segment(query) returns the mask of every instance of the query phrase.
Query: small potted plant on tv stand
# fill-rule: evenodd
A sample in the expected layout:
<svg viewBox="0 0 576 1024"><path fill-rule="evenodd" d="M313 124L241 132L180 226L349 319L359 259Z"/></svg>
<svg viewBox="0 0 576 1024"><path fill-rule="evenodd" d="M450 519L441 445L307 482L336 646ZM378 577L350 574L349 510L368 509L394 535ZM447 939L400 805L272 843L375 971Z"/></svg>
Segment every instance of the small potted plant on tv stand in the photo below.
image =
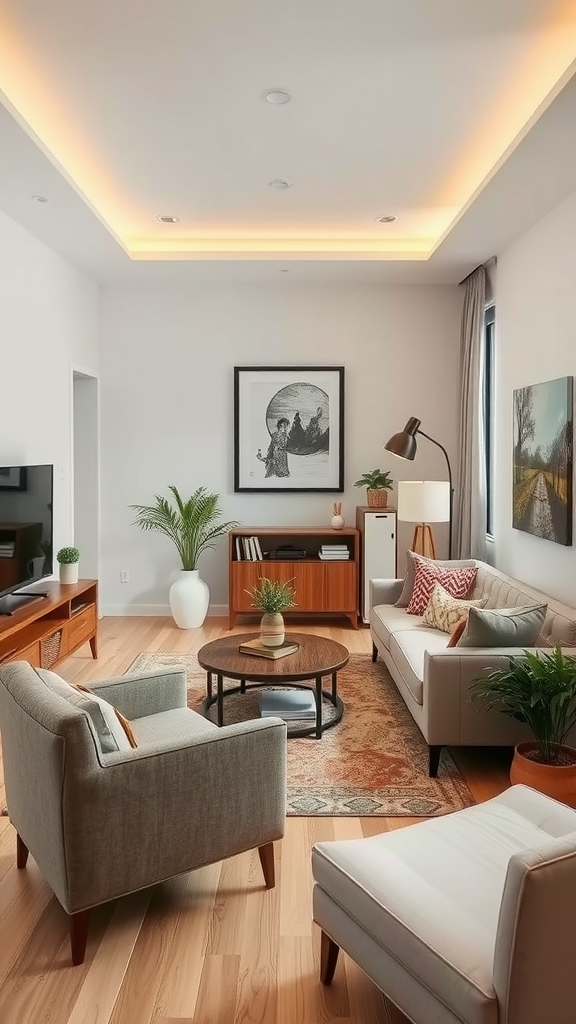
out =
<svg viewBox="0 0 576 1024"><path fill-rule="evenodd" d="M56 557L59 564L59 578L61 584L74 584L78 582L78 564L80 555L79 551L76 547L68 546L60 549L57 553Z"/></svg>

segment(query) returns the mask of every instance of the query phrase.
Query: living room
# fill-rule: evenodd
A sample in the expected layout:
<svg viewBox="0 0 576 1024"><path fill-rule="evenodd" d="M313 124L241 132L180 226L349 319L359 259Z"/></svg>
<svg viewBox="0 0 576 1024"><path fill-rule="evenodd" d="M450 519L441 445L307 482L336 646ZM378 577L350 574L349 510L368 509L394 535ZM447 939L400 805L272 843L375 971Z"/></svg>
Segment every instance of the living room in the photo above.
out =
<svg viewBox="0 0 576 1024"><path fill-rule="evenodd" d="M574 25L563 8L563 50L543 92L496 161L479 194L461 213L434 255L427 259L357 253L353 258L295 258L289 247L273 257L228 251L217 258L130 259L96 213L88 190L72 186L63 153L52 154L39 122L30 127L16 101L14 56L1 80L0 295L4 387L0 407L0 465L54 465L54 550L77 543L81 550L80 575L99 579L100 653L95 661L86 646L62 667L64 677L85 684L123 674L143 651L195 655L203 644L226 632L229 557L224 539L200 563L210 590L210 614L201 630L179 631L171 622L167 591L179 568L176 553L163 538L137 531L129 505L148 503L175 483L186 496L200 485L219 495L225 518L254 526L329 526L333 499L341 500L346 524L352 526L364 495L352 485L372 465L390 471L395 484L388 501L395 508L398 480L445 479L445 461L436 447L422 439L415 461L402 463L384 450L385 441L413 415L446 447L453 467L459 464L461 281L479 265L487 265L487 299L495 301L497 330L494 405L493 529L486 559L501 571L570 606L576 606L574 547L554 544L512 528L513 390L571 374L576 316L576 179ZM34 867L16 874L14 831L3 817L0 921L11 939L0 953L0 1017L5 1022L51 1021L226 1021L401 1020L362 971L348 959L333 995L321 991L317 975L318 937L312 927L310 849L317 840L360 838L407 822L397 818L292 816L277 850L279 882L272 895L261 890L257 860L245 853L159 888L150 906L139 894L97 913L84 967L70 968L66 918ZM345 482L343 493L238 493L234 491L234 366L343 366L345 370L344 450ZM546 38L545 22L557 5L533 2L499 23L495 3L484 13L495 33ZM243 86L260 106L263 89L280 86L295 90L285 111L297 115L309 94L289 81L289 64L262 68ZM466 780L478 801L500 792L506 772L489 754L468 761ZM369 656L370 635L333 619L321 628L355 654ZM296 185L273 198L293 204L278 215L281 225L305 216ZM153 214L185 216L162 177ZM403 576L413 526L398 523L398 575ZM98 393L87 428L80 423L83 381ZM447 558L448 524L434 525L439 558ZM384 193L367 219L397 211ZM82 524L78 519L86 491L98 496ZM199 934L203 948L184 961L179 954ZM449 40L449 3L442 3L444 44ZM270 163L260 169L263 182L283 172ZM30 29L30 51L39 56L38 26ZM92 458L82 467L86 430L90 431ZM59 52L46 43L46 69ZM237 631L258 628L255 619L241 623ZM480 34L474 22L467 41ZM355 211L366 216L366 200Z"/></svg>

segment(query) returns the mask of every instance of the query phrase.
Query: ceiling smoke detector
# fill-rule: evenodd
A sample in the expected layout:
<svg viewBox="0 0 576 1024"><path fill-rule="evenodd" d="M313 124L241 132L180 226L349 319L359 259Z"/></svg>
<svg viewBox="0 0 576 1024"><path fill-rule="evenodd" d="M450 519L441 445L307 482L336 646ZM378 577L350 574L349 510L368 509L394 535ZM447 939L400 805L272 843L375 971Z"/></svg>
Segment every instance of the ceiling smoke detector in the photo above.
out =
<svg viewBox="0 0 576 1024"><path fill-rule="evenodd" d="M39 203L40 203L44 204L49 202L49 199L45 196L36 194L31 196L31 199Z"/></svg>
<svg viewBox="0 0 576 1024"><path fill-rule="evenodd" d="M388 224L396 222L398 218L394 215L385 215L383 216L379 216L375 218L375 222L382 224Z"/></svg>
<svg viewBox="0 0 576 1024"><path fill-rule="evenodd" d="M269 187L278 190L286 190L290 188L292 183L284 179L274 179L269 182Z"/></svg>
<svg viewBox="0 0 576 1024"><path fill-rule="evenodd" d="M287 90L281 89L274 89L267 91L264 95L266 101L272 105L283 105L289 103L292 99L291 95Z"/></svg>
<svg viewBox="0 0 576 1024"><path fill-rule="evenodd" d="M179 218L175 216L165 215L158 215L156 219L160 222L164 224L174 224L179 222Z"/></svg>

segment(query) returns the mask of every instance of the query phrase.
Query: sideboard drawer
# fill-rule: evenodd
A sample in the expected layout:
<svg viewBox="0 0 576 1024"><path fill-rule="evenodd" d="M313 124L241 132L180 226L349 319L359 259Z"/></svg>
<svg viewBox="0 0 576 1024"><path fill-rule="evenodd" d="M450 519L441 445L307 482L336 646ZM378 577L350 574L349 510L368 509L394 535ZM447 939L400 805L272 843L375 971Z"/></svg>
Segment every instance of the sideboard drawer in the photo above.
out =
<svg viewBox="0 0 576 1024"><path fill-rule="evenodd" d="M94 634L96 625L96 607L92 605L77 613L68 623L68 647L71 650L79 646L90 638Z"/></svg>

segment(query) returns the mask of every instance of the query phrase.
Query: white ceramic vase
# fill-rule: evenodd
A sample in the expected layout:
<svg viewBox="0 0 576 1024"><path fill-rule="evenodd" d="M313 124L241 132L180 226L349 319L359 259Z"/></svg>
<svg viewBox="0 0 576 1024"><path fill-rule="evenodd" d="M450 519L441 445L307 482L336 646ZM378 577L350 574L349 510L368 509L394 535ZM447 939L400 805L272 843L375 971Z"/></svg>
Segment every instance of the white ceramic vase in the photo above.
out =
<svg viewBox="0 0 576 1024"><path fill-rule="evenodd" d="M181 570L178 579L170 586L169 599L172 615L177 626L182 629L197 628L203 624L208 610L209 602L209 589L206 583L200 578L199 570Z"/></svg>
<svg viewBox="0 0 576 1024"><path fill-rule="evenodd" d="M78 582L78 562L73 563L59 563L59 579L61 584L74 584Z"/></svg>
<svg viewBox="0 0 576 1024"><path fill-rule="evenodd" d="M280 646L284 643L285 635L285 629L283 615L279 612L274 613L264 613L261 620L260 627L260 639L263 645L271 648Z"/></svg>

